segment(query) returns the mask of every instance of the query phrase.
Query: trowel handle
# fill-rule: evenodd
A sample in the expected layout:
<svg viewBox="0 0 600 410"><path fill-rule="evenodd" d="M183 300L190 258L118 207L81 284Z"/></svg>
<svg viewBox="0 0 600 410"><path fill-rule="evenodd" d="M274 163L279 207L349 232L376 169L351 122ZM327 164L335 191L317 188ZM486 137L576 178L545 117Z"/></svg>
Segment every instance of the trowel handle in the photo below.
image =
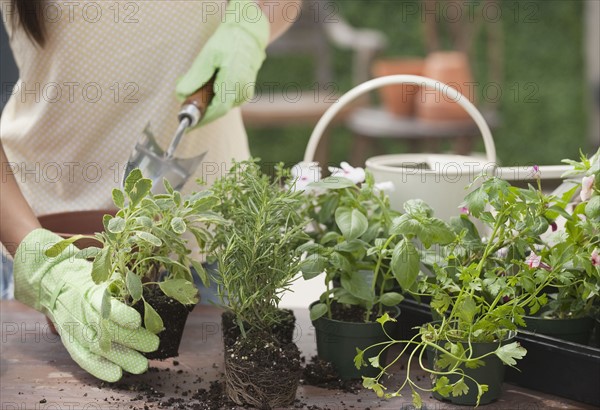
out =
<svg viewBox="0 0 600 410"><path fill-rule="evenodd" d="M182 119L187 117L189 119L189 123L188 127L194 127L205 113L214 95L213 87L214 81L212 78L211 80L199 89L193 94L187 97L185 101L183 102L181 110L178 116L180 123Z"/></svg>

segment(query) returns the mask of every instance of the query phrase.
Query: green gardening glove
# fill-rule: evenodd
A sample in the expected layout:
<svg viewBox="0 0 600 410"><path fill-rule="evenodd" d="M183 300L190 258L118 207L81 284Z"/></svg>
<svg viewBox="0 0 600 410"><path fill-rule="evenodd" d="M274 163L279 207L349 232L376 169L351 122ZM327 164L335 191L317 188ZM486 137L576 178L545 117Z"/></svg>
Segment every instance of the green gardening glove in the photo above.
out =
<svg viewBox="0 0 600 410"><path fill-rule="evenodd" d="M158 349L159 341L157 336L141 327L141 316L136 310L114 299L111 302L110 316L107 320L101 321L100 308L106 285L96 285L91 278L92 263L73 257L79 250L71 244L60 254L53 258L44 255L44 251L54 244L62 240L60 236L43 229L37 229L28 234L17 250L14 261L15 298L27 305L45 314L51 319L60 335L64 345L75 362L85 370L100 379L110 382L118 381L122 376L122 370L136 374L144 373L148 367L148 361L140 352L150 352Z"/></svg>
<svg viewBox="0 0 600 410"><path fill-rule="evenodd" d="M213 88L215 94L199 124L206 124L224 115L232 108L240 105L253 97L257 74L266 56L265 50L268 44L270 32L270 27L268 19L253 0L230 0L225 13L223 21L204 46L189 70L177 83L176 92L179 99L183 100L206 84L216 74Z"/></svg>

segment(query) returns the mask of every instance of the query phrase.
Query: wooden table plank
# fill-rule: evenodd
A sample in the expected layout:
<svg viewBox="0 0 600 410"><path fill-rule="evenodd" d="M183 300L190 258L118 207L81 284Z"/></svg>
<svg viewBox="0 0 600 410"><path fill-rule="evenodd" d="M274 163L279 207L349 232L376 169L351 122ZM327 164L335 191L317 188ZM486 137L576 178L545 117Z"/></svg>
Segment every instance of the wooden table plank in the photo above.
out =
<svg viewBox="0 0 600 410"><path fill-rule="evenodd" d="M222 379L223 365L222 341L220 331L220 309L207 306L198 306L189 317L178 358L164 361L152 361L150 371L142 375L125 375L120 382L113 384L102 383L78 367L71 359L58 338L50 333L43 315L14 301L1 301L0 305L1 327L0 364L0 381L1 391L0 406L1 410L44 409L110 409L211 408L201 406L200 401L193 397L199 389L208 389L211 381ZM357 394L302 385L298 388L296 408L315 409L411 409L410 394L387 401L379 400L371 391L362 391ZM499 401L483 407L487 410L496 409L591 409L595 407L505 384L505 392ZM305 358L309 358L315 354L315 335L306 310L297 310L297 321L296 341ZM424 396L424 407L431 409L443 409L466 408L440 402ZM428 378L421 372L422 383L427 384ZM129 390L133 386L143 391Z"/></svg>

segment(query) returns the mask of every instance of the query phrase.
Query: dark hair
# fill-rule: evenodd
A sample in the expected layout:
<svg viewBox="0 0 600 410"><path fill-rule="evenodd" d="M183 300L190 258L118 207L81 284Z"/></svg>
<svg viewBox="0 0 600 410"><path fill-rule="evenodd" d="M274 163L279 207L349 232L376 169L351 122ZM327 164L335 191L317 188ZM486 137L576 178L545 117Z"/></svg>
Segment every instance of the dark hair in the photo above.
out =
<svg viewBox="0 0 600 410"><path fill-rule="evenodd" d="M12 16L15 27L19 25L24 29L29 38L43 48L45 41L45 28L43 14L42 0L11 0L12 9L17 12Z"/></svg>

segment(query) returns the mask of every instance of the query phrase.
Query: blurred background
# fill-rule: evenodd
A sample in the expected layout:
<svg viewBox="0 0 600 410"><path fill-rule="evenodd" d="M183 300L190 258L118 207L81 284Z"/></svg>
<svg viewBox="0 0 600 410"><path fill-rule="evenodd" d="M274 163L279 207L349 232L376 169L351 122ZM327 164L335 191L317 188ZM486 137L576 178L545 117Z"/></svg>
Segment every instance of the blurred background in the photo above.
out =
<svg viewBox="0 0 600 410"><path fill-rule="evenodd" d="M600 90L600 0L449 1L348 0L313 2L305 0L304 9L297 24L280 42L288 42L287 53L274 44L259 76L258 89L276 95L278 90L288 95L289 105L301 110L295 91L299 88L312 97L319 94L320 103L329 96L342 94L358 82L375 77L374 68L383 60L429 59L434 51L457 51L466 54L471 73L470 85L460 90L470 92L477 107L487 112L501 164L507 166L524 166L534 164L559 164L562 158L578 158L579 148L589 153L600 145L600 131L598 127ZM334 164L355 157L354 165L360 165L361 155L353 155L358 147L363 159L373 154L410 152L418 148L424 151L457 149L454 136L437 138L445 132L433 132L420 147L409 137L412 130L422 138L424 133L414 130L414 121L406 121L406 115L377 116L378 112L370 111L375 117L371 129L383 124L379 134L360 144L357 138L357 128L370 126L348 112L330 130L326 159ZM281 160L291 164L300 161L316 119L305 121L291 119L280 126L253 125L253 110L251 102L246 109L252 153L268 162ZM323 47L317 45L299 28L303 23L320 33ZM385 102L383 93L374 92L362 104L367 107L378 107ZM477 132L467 136L475 151L483 151ZM395 73L416 74L409 65ZM303 46L289 47L296 40L313 50L301 50ZM329 66L331 79L319 72L328 70L321 65ZM417 120L428 115L417 110ZM317 94L318 83L326 92ZM444 119L447 130L454 126Z"/></svg>
<svg viewBox="0 0 600 410"><path fill-rule="evenodd" d="M452 83L481 109L492 129L501 165L559 164L562 158L576 158L580 149L591 153L600 143L599 117L600 81L600 0L477 0L411 0L355 0L319 1L305 0L302 10L291 7L286 11L290 18L300 17L292 29L268 49L268 58L259 74L256 97L243 108L253 154L266 162L283 161L291 165L300 161L312 130L325 110L354 85L383 74L421 74ZM428 97L413 89L389 88L372 93L344 110L329 129L318 151L318 159L332 163L349 160L356 166L363 165L364 159L374 154L425 151L469 153L484 150L478 132L469 118L448 107L428 107ZM7 43L6 33L2 32L2 52L1 77L3 106L17 76Z"/></svg>

